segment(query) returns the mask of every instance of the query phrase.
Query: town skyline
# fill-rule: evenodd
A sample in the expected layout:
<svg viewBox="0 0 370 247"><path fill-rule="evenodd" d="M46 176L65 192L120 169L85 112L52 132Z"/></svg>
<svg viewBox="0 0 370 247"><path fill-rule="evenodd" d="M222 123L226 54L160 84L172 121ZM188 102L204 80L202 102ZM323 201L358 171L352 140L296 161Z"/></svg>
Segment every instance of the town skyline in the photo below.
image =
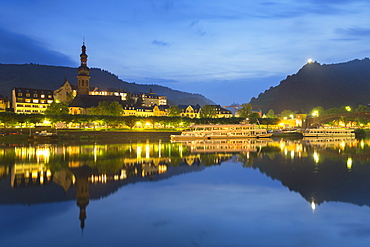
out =
<svg viewBox="0 0 370 247"><path fill-rule="evenodd" d="M350 1L321 2L313 0L308 0L298 4L290 0L283 3L276 1L257 3L250 1L236 1L226 2L202 1L201 3L193 1L129 1L121 2L111 1L104 4L94 1L87 4L64 1L63 3L15 1L6 0L2 2L0 32L3 38L0 42L0 63L33 63L49 65L75 67L79 65L78 56L80 45L84 39L88 47L90 68L98 67L116 74L121 80L143 84L157 84L177 90L201 94L210 99L223 105L228 105L233 102L244 103L272 86L277 86L281 80L294 73L310 59L323 64L339 63L367 57L370 51L367 44L370 32L368 27L370 3L362 0Z"/></svg>

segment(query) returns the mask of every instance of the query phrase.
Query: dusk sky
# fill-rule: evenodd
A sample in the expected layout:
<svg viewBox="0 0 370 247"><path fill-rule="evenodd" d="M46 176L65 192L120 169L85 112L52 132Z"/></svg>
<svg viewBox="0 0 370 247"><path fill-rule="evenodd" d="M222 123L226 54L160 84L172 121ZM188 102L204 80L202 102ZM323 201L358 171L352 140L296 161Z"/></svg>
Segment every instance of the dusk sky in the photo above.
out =
<svg viewBox="0 0 370 247"><path fill-rule="evenodd" d="M62 66L78 67L82 43L84 37L89 58L87 66L105 69L117 75L120 79L141 84L156 84L187 92L199 93L219 104L246 103L263 91L275 86L288 75L296 73L310 58L322 64L338 63L370 56L370 0L269 0L265 1L235 0L220 1L214 0L132 0L78 1L66 0L62 1L40 0L2 0L0 11L0 63L33 63Z"/></svg>

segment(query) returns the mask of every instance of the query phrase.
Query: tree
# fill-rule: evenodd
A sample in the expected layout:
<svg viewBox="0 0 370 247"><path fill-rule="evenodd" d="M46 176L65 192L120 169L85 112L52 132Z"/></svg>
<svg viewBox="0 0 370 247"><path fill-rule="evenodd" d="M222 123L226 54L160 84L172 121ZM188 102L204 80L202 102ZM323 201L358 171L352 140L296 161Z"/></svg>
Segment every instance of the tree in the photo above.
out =
<svg viewBox="0 0 370 247"><path fill-rule="evenodd" d="M317 117L325 115L324 114L324 108L320 106L313 108L311 112L311 114L313 117Z"/></svg>
<svg viewBox="0 0 370 247"><path fill-rule="evenodd" d="M200 117L203 118L212 118L216 117L216 107L212 105L206 105L202 107L201 106L200 113Z"/></svg>
<svg viewBox="0 0 370 247"><path fill-rule="evenodd" d="M269 118L276 118L276 117L275 113L273 109L271 109L267 112L266 117Z"/></svg>
<svg viewBox="0 0 370 247"><path fill-rule="evenodd" d="M326 110L321 114L323 115L330 115L337 114L341 111L337 108L333 107L334 108L330 108Z"/></svg>
<svg viewBox="0 0 370 247"><path fill-rule="evenodd" d="M369 107L362 105L358 105L358 106L355 111L358 112L363 112L370 111Z"/></svg>
<svg viewBox="0 0 370 247"><path fill-rule="evenodd" d="M47 107L44 113L46 115L59 115L68 114L69 112L68 104L66 103L59 103L53 102Z"/></svg>
<svg viewBox="0 0 370 247"><path fill-rule="evenodd" d="M169 109L169 116L180 116L180 115L182 111L178 106L171 106Z"/></svg>
<svg viewBox="0 0 370 247"><path fill-rule="evenodd" d="M124 121L124 122L131 130L134 127L137 121L137 117L133 116L128 116L130 117L125 117L123 121Z"/></svg>
<svg viewBox="0 0 370 247"><path fill-rule="evenodd" d="M124 112L122 106L116 101L102 101L100 102L99 102L97 107L91 107L90 110L90 115L100 115L117 116L121 116L123 113Z"/></svg>
<svg viewBox="0 0 370 247"><path fill-rule="evenodd" d="M260 124L259 117L260 119L260 117L259 113L255 112L250 114L249 115L249 122L255 124Z"/></svg>
<svg viewBox="0 0 370 247"><path fill-rule="evenodd" d="M241 109L238 110L239 116L243 118L248 118L249 116L252 112L252 107L251 103L245 103L241 105Z"/></svg>
<svg viewBox="0 0 370 247"><path fill-rule="evenodd" d="M280 113L280 117L285 118L291 118L292 114L294 116L295 114L296 113L290 110L285 110Z"/></svg>

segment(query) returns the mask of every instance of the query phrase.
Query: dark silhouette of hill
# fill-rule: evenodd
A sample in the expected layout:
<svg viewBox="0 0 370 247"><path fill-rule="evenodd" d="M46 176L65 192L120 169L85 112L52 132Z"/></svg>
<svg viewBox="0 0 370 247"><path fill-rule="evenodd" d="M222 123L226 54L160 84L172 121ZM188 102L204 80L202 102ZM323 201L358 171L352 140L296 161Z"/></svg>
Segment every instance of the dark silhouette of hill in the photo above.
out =
<svg viewBox="0 0 370 247"><path fill-rule="evenodd" d="M370 102L370 60L366 58L362 60L355 60L339 64L321 65L316 62L306 64L296 74L289 76L278 85L267 90L256 98L251 98L251 103L254 108L263 110L265 112L271 109L278 113L284 110L289 110L303 112L310 112L314 107L321 106L325 109L336 107L346 106L357 107L359 104L366 105Z"/></svg>
<svg viewBox="0 0 370 247"><path fill-rule="evenodd" d="M33 64L0 64L0 93L4 96L10 96L13 87L20 87L53 90L63 85L65 78L72 84L77 85L77 69L75 68L56 66L52 66ZM184 104L197 104L201 105L210 104L215 104L214 102L204 97L203 95L173 90L167 87L156 85L151 85L131 83L126 82L120 79L115 75L105 70L97 68L91 68L90 75L91 76L90 85L95 87L104 88L116 88L124 90L131 93L138 92L144 92L149 93L150 90L158 95L163 95L167 96L169 103L173 105Z"/></svg>

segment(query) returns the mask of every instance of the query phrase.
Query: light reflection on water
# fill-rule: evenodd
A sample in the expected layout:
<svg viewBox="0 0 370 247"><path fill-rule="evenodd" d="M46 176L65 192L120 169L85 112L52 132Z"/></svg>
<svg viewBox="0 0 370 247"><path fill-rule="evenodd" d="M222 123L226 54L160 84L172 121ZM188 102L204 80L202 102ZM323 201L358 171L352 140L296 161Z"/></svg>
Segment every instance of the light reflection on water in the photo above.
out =
<svg viewBox="0 0 370 247"><path fill-rule="evenodd" d="M140 141L128 144L84 145L73 146L48 144L16 146L3 145L0 151L0 226L0 246L75 246L79 245L130 246L330 246L367 246L370 239L370 228L368 224L370 217L370 141L337 139L282 140L258 139L242 140L216 140L176 143Z"/></svg>

